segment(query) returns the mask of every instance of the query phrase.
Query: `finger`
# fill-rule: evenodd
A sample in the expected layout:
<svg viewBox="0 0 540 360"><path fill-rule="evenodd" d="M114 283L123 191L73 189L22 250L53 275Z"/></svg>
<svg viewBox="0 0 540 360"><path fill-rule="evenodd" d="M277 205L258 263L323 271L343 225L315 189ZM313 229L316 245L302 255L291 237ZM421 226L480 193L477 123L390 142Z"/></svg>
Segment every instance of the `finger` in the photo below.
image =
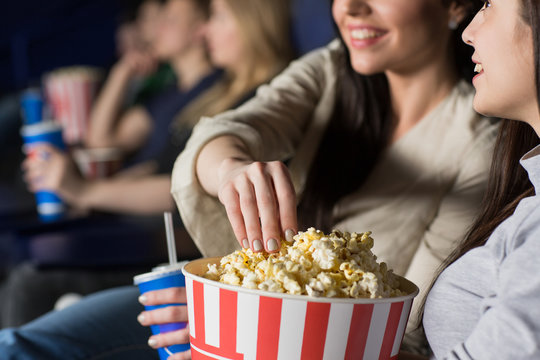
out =
<svg viewBox="0 0 540 360"><path fill-rule="evenodd" d="M26 157L24 161L21 164L21 168L23 171L27 171L32 165L33 161L30 157Z"/></svg>
<svg viewBox="0 0 540 360"><path fill-rule="evenodd" d="M185 287L172 287L170 288L147 292L139 296L139 302L144 305L158 305L176 303L186 303L187 301L186 291Z"/></svg>
<svg viewBox="0 0 540 360"><path fill-rule="evenodd" d="M259 218L258 208L256 202L257 201L254 189L252 184L247 177L242 176L237 181L238 183L237 187L239 195L240 206L245 226L248 239L251 249L255 252L259 252L264 250L264 246L262 242L262 233Z"/></svg>
<svg viewBox="0 0 540 360"><path fill-rule="evenodd" d="M188 351L177 353L176 353L168 357L167 360L187 360L192 359L190 350L186 350Z"/></svg>
<svg viewBox="0 0 540 360"><path fill-rule="evenodd" d="M175 322L187 322L188 318L187 307L184 305L180 305L176 306L175 305L149 311L144 311L139 315L137 319L141 325L146 326L158 324L163 324Z"/></svg>
<svg viewBox="0 0 540 360"><path fill-rule="evenodd" d="M162 333L158 335L151 336L148 341L149 346L156 349L162 347L189 343L189 330L186 328L182 329L165 333Z"/></svg>
<svg viewBox="0 0 540 360"><path fill-rule="evenodd" d="M31 167L25 172L24 177L25 181L26 181L31 184L36 184L41 183L46 175L46 173L42 167L38 165L34 165Z"/></svg>
<svg viewBox="0 0 540 360"><path fill-rule="evenodd" d="M256 163L250 173L254 185L263 237L266 251L271 253L279 250L280 246L280 235L276 200L273 185L266 170L266 164Z"/></svg>
<svg viewBox="0 0 540 360"><path fill-rule="evenodd" d="M43 177L35 176L31 177L28 173L23 174L23 179L27 185L28 188L30 192L35 192L41 189L43 181Z"/></svg>
<svg viewBox="0 0 540 360"><path fill-rule="evenodd" d="M39 143L32 144L32 148L31 150L32 152L36 151L38 154L41 153L55 153L59 151L58 148L54 147L52 144L43 142L42 144L41 142Z"/></svg>
<svg viewBox="0 0 540 360"><path fill-rule="evenodd" d="M250 247L245 226L243 215L241 210L239 196L232 186L228 185L221 189L218 195L220 200L224 206L230 223L236 238L240 245L244 248L248 248Z"/></svg>
<svg viewBox="0 0 540 360"><path fill-rule="evenodd" d="M278 206L278 210L282 233L285 239L289 242L293 242L293 237L298 231L298 229L296 195L289 172L285 165L279 161L271 164L270 169L275 190Z"/></svg>

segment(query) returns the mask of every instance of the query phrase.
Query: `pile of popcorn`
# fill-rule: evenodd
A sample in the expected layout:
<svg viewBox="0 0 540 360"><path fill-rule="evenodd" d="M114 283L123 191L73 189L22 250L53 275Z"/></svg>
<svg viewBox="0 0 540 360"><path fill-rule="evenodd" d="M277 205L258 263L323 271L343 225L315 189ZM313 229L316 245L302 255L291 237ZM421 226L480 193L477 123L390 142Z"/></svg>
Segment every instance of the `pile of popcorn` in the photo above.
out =
<svg viewBox="0 0 540 360"><path fill-rule="evenodd" d="M397 278L384 262L378 263L375 256L371 251L373 240L370 236L371 232L361 233L333 231L329 235L310 227L306 232L299 232L294 238L293 244L282 241L281 252L273 254L263 252L255 253L248 249L239 250L222 258L219 264L210 264L204 277L213 280L228 284L241 286L246 288L299 295L307 295L317 297L356 298L383 298L406 295L399 290L399 282Z"/></svg>

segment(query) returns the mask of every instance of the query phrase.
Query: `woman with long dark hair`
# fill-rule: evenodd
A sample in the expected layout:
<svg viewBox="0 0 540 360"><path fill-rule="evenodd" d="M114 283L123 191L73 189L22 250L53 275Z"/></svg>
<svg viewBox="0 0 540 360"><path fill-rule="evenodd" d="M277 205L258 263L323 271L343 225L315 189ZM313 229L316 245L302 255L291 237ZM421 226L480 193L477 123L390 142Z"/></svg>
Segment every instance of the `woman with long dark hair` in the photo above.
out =
<svg viewBox="0 0 540 360"><path fill-rule="evenodd" d="M485 189L497 124L477 114L472 108L473 88L468 82L472 76L472 67L465 63L472 51L460 39L461 26L474 6L472 1L394 0L334 0L332 6L333 16L340 35L339 39L295 62L268 85L260 88L256 97L237 110L201 120L184 152L179 156L173 171L172 190L185 225L204 256L225 255L241 246L258 251L276 252L282 239L290 239L298 229L297 209L302 229L313 226L326 231L336 228L346 231L374 231L374 253L398 273L406 276L423 289L428 289L439 265L466 233L476 215Z"/></svg>
<svg viewBox="0 0 540 360"><path fill-rule="evenodd" d="M504 121L497 140L488 189L480 214L468 235L447 260L445 266L431 290L426 302L423 322L428 339L436 359L540 359L540 353L540 246L540 149L539 145L540 123L540 2L536 0L516 0L496 1L486 0L484 6L463 34L463 40L474 48L473 60L478 74L473 81L477 92L474 99L474 109L484 114L509 119Z"/></svg>

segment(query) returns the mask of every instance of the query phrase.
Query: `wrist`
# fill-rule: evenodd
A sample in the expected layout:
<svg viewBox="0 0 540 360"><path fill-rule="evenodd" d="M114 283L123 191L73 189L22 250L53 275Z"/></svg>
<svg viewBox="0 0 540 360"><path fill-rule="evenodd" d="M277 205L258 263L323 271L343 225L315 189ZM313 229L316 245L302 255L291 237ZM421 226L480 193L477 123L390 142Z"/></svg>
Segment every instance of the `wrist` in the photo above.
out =
<svg viewBox="0 0 540 360"><path fill-rule="evenodd" d="M229 157L222 160L219 165L217 175L220 182L232 171L233 171L254 161L247 158L239 157Z"/></svg>
<svg viewBox="0 0 540 360"><path fill-rule="evenodd" d="M92 185L90 182L82 178L76 178L71 180L68 184L64 184L60 190L59 190L61 197L65 199L68 203L77 208L83 209L87 209L91 206L88 202L90 190Z"/></svg>
<svg viewBox="0 0 540 360"><path fill-rule="evenodd" d="M120 60L119 62L114 65L112 69L111 74L114 79L119 80L127 81L132 76L132 72L133 72L130 65L125 61L124 60Z"/></svg>

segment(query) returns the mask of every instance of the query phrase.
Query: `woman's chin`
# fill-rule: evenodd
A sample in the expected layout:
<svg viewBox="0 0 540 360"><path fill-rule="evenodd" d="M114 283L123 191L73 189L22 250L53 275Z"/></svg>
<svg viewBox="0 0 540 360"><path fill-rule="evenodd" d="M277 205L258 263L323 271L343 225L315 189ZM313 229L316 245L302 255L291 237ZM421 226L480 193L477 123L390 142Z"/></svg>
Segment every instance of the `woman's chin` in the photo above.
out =
<svg viewBox="0 0 540 360"><path fill-rule="evenodd" d="M384 72L384 68L383 70L379 65L375 65L376 62L372 61L358 60L351 57L351 65L354 70L358 73L362 75L367 75L365 76L373 75L379 73Z"/></svg>

